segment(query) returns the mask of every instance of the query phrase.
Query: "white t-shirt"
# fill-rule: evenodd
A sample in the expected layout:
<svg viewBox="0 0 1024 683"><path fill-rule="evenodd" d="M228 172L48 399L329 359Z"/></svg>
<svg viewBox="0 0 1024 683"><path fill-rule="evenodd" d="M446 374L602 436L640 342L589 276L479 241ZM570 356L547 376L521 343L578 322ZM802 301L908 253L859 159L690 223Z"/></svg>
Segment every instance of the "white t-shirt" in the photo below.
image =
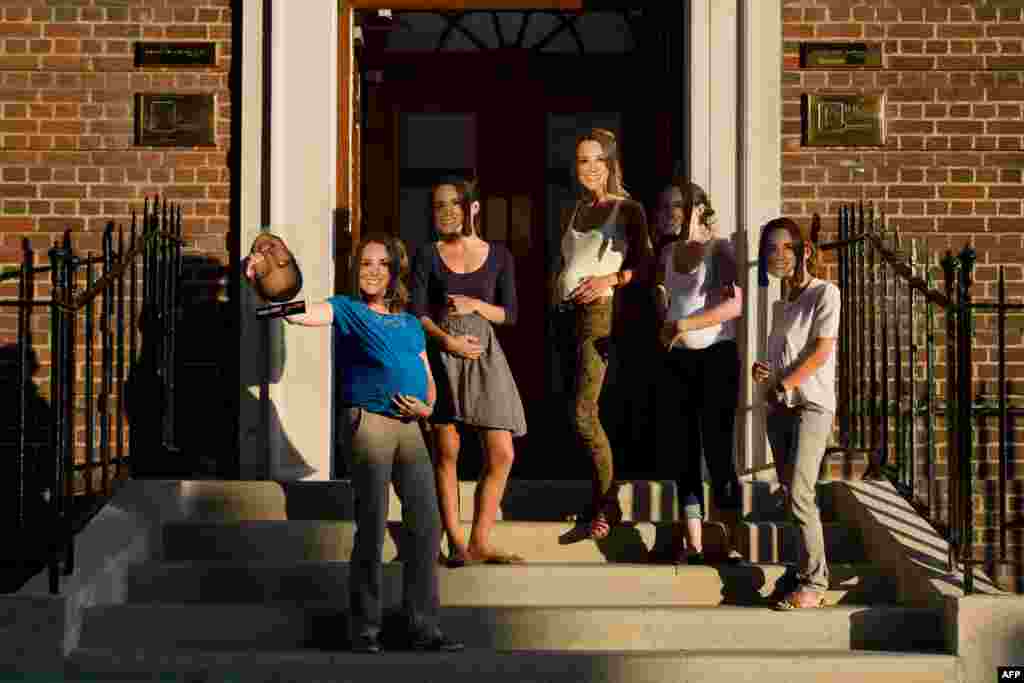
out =
<svg viewBox="0 0 1024 683"><path fill-rule="evenodd" d="M732 244L725 239L708 244L705 256L695 269L687 274L675 270L673 257L674 249L684 247L684 242L675 242L663 250L662 257L665 276L664 282L669 298L669 307L666 322L675 322L688 316L701 313L722 303L722 287L735 279L735 258ZM712 326L684 333L681 340L683 347L690 349L704 349L717 342L736 338L736 318Z"/></svg>
<svg viewBox="0 0 1024 683"><path fill-rule="evenodd" d="M768 385L769 389L789 373L807 357L813 353L817 338L837 338L839 334L841 298L839 289L833 284L813 277L805 290L793 301L778 301L773 306L773 329L768 340L767 353L772 376ZM835 379L836 375L836 352L834 348L824 363L793 392L797 405L813 405L832 413L836 411Z"/></svg>
<svg viewBox="0 0 1024 683"><path fill-rule="evenodd" d="M564 266L558 281L560 300L566 300L585 277L609 275L620 271L627 255L628 238L625 225L618 219L622 203L617 200L607 218L601 224L583 232L575 230L577 217L582 208L580 204L576 206L570 225L563 235L561 245ZM609 286L600 296L609 297L613 295L613 290Z"/></svg>

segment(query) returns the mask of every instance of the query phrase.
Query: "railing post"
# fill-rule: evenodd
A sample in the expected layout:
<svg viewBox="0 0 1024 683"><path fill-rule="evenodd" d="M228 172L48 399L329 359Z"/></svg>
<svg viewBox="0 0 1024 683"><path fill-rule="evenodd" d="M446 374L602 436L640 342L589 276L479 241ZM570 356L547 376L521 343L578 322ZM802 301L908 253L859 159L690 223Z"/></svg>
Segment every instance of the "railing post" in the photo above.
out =
<svg viewBox="0 0 1024 683"><path fill-rule="evenodd" d="M998 385L999 389L998 406L999 421L998 460L998 514L997 518L999 541L999 557L1002 562L1007 559L1006 550L1007 535L1006 512L1007 499L1006 492L1006 480L1009 475L1009 422L1006 371L1006 295L1004 266L1000 265L998 273L997 343Z"/></svg>
<svg viewBox="0 0 1024 683"><path fill-rule="evenodd" d="M86 303L85 318L85 407L86 445L84 477L86 494L90 496L94 493L95 441L94 388L94 374L93 370L94 360L94 302L92 298ZM91 253L86 253L86 288L90 290L95 282L94 264L91 259Z"/></svg>
<svg viewBox="0 0 1024 683"><path fill-rule="evenodd" d="M851 445L851 389L849 359L850 351L850 343L849 334L852 329L849 314L852 308L850 299L848 254L849 246L845 244L838 249L838 269L840 285L842 314L841 319L841 332L839 342L839 379L840 411L839 418L841 447L848 449ZM846 206L840 206L838 220L838 239L844 244L849 237Z"/></svg>
<svg viewBox="0 0 1024 683"><path fill-rule="evenodd" d="M957 357L956 336L958 331L956 302L956 270L959 262L948 250L942 261L944 275L945 287L948 303L945 309L946 328L945 353L946 376L945 397L945 420L947 451L947 469L948 523L950 531L950 542L948 562L948 572L955 572L957 554L962 542L960 531L961 505L957 483L957 475L959 464L957 449Z"/></svg>
<svg viewBox="0 0 1024 683"><path fill-rule="evenodd" d="M960 252L961 267L959 280L958 315L960 326L957 337L958 363L960 374L958 397L959 418L958 422L960 474L960 489L963 502L963 546L962 558L964 570L964 592L970 595L973 591L975 560L974 556L973 445L974 426L972 393L973 388L971 346L973 320L971 288L976 257L975 251L969 245Z"/></svg>
<svg viewBox="0 0 1024 683"><path fill-rule="evenodd" d="M124 282L126 273L123 267L125 258L123 226L118 225L117 260L121 272L116 283L116 388L117 395L116 404L116 429L115 480L119 479L121 463L124 457L124 417L125 403L124 399L125 381L124 371L125 361L125 321Z"/></svg>
<svg viewBox="0 0 1024 683"><path fill-rule="evenodd" d="M935 336L935 313L934 304L929 296L925 296L926 334L925 340L926 346L925 406L926 414L926 474L928 489L928 501L929 509L934 516L933 504L938 496L939 487L936 475L936 447L935 432L936 392L935 388L936 376L935 371L936 359ZM935 286L931 255L925 246L925 278L927 291L933 291Z"/></svg>
<svg viewBox="0 0 1024 683"><path fill-rule="evenodd" d="M34 257L29 239L25 238L23 244L22 265L19 280L19 298L23 302L18 311L18 441L15 462L15 478L16 486L14 506L15 525L18 530L25 529L26 511L26 481L28 470L27 441L26 437L28 388L32 375L30 364L31 328L31 303L34 296L33 277L33 263Z"/></svg>
<svg viewBox="0 0 1024 683"><path fill-rule="evenodd" d="M858 299L863 303L858 306L856 311L858 326L858 353L856 361L859 369L858 438L858 448L867 447L868 436L867 375L867 348L868 344L867 327L867 313L865 304L867 299L866 248L863 241L857 244L857 266L855 270L858 280ZM863 201L859 203L859 220L858 237L866 234L864 219L865 218Z"/></svg>

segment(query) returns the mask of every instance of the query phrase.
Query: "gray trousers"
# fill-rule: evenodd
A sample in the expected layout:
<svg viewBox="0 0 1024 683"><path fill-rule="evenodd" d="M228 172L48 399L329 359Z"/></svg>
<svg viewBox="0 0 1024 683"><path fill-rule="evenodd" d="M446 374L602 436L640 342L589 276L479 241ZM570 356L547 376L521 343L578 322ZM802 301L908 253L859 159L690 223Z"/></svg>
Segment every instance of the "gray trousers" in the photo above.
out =
<svg viewBox="0 0 1024 683"><path fill-rule="evenodd" d="M402 608L410 629L414 634L431 635L438 633L438 556L441 528L433 467L418 424L373 413L360 408L349 408L346 427L349 431L351 477L354 489L356 530L350 566L350 589L351 631L353 635L378 636L382 625L382 552L388 526L389 486L392 482L401 502L405 537L401 549L403 588Z"/></svg>
<svg viewBox="0 0 1024 683"><path fill-rule="evenodd" d="M821 592L828 590L829 579L820 511L816 502L816 486L829 435L832 430L834 414L811 406L801 406L796 408L776 407L769 410L766 420L768 437L772 450L779 481L787 487L787 507L798 528L798 543L797 574L801 588Z"/></svg>

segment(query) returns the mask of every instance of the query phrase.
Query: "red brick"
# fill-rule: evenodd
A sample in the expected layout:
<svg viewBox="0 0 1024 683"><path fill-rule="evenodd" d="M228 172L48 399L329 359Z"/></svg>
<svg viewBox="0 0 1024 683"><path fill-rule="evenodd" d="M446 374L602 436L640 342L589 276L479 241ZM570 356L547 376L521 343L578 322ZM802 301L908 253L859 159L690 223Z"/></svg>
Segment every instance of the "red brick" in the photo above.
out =
<svg viewBox="0 0 1024 683"><path fill-rule="evenodd" d="M921 70L934 69L937 58L928 56L900 56L894 55L889 57L887 66L891 69L910 70Z"/></svg>
<svg viewBox="0 0 1024 683"><path fill-rule="evenodd" d="M937 132L947 134L979 134L985 132L985 123L980 121L960 120L951 120L949 121L937 121Z"/></svg>
<svg viewBox="0 0 1024 683"><path fill-rule="evenodd" d="M912 23L901 22L887 25L887 35L891 38L931 38L935 36L935 26L931 24L919 23Z"/></svg>
<svg viewBox="0 0 1024 683"><path fill-rule="evenodd" d="M941 56L937 58L937 65L939 69L971 71L985 68L985 57L980 57L960 55L961 56Z"/></svg>

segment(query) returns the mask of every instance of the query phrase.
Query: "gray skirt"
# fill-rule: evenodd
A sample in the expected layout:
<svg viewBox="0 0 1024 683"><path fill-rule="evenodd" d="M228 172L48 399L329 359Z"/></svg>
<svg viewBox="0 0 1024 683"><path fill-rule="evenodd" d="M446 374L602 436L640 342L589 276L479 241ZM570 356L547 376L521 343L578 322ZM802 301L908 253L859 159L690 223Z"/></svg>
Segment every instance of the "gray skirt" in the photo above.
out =
<svg viewBox="0 0 1024 683"><path fill-rule="evenodd" d="M447 333L454 336L472 335L479 339L483 352L478 359L472 360L453 355L442 350L436 350L433 366L438 395L437 405L433 418L434 423L458 422L481 428L507 430L515 437L526 434L526 419L521 399L509 366L491 323L480 315L474 313L461 316L449 315L441 321L440 326Z"/></svg>

